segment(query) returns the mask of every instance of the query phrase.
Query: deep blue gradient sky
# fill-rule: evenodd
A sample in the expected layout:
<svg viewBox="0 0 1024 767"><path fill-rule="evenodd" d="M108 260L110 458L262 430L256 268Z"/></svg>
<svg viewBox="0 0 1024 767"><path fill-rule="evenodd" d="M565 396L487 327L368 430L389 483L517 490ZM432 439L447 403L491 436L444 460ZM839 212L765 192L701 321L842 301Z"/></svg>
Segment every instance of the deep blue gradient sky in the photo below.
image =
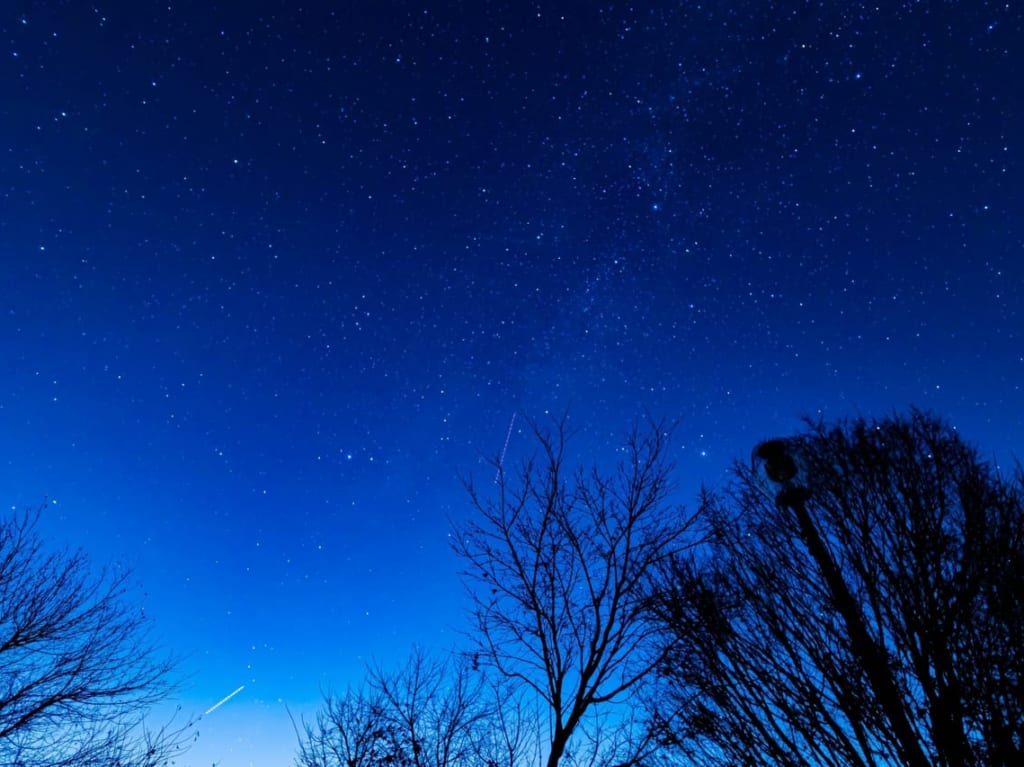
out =
<svg viewBox="0 0 1024 767"><path fill-rule="evenodd" d="M1024 127L1022 10L1015 2L490 2L11 2L0 11L0 349L5 368L0 387L0 501L17 507L56 497L44 521L52 539L133 566L160 639L185 657L184 711L198 714L243 683L247 689L200 723L201 738L185 764L282 765L295 747L285 708L308 713L325 685L354 682L364 661L398 662L414 642L443 649L459 641L463 599L448 542L449 519L469 512L459 475L489 480L484 461L500 452L511 415L571 411L580 460L611 456L632 419L645 411L679 421L673 448L682 500L690 501L759 439L797 429L800 416L881 415L912 404L938 412L999 461L1019 450L1024 418ZM520 415L509 444L510 461L529 447Z"/></svg>

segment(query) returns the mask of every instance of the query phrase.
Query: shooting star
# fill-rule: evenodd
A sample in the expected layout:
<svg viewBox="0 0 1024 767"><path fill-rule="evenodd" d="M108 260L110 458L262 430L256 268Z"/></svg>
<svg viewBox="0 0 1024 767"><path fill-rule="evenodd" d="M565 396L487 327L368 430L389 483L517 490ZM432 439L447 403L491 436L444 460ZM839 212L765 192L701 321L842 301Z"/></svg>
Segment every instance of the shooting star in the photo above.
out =
<svg viewBox="0 0 1024 767"><path fill-rule="evenodd" d="M208 715L224 704L244 689L245 685L242 685L223 698L204 712L204 716Z"/></svg>
<svg viewBox="0 0 1024 767"><path fill-rule="evenodd" d="M504 461L512 433L517 413L513 412L508 428L500 455L498 460L495 478L495 483L498 483L502 473Z"/></svg>

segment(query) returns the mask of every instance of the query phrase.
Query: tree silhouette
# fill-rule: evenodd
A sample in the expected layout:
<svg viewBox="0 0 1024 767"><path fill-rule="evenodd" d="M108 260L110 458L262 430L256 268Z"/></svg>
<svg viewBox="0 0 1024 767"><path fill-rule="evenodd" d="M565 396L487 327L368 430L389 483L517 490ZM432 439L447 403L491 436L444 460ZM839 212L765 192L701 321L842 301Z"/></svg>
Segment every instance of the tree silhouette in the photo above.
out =
<svg viewBox="0 0 1024 767"><path fill-rule="evenodd" d="M571 741L589 753L588 760L612 764L634 764L651 746L646 727L637 727L632 706L623 705L662 661L665 649L661 627L652 621L648 601L650 581L659 565L682 550L689 520L669 504L671 465L667 459L668 435L663 424L653 422L634 429L626 440L618 468L610 475L566 467L567 426L565 417L550 432L533 425L540 454L511 477L500 463L493 497L468 484L475 515L454 533L454 547L465 563L465 575L472 604L473 630L481 659L515 684L530 690L544 703L548 725L541 730L547 745L546 765L557 767Z"/></svg>
<svg viewBox="0 0 1024 767"><path fill-rule="evenodd" d="M81 552L47 551L36 529L41 509L6 514L0 522L0 763L22 767L103 766L149 767L163 763L182 747L182 737L188 725L178 730L147 730L141 722L146 709L168 694L171 660L159 656L147 636L147 622L139 606L131 601L127 570L106 570L96 575L91 572L87 558Z"/></svg>
<svg viewBox="0 0 1024 767"><path fill-rule="evenodd" d="M905 417L812 425L802 435L759 445L754 466L737 466L734 484L722 495L707 494L702 507L711 545L698 555L675 560L655 608L678 639L662 672L672 681L671 711L656 711L662 741L707 764L822 765L1012 765L1024 762L1024 489L1019 471L1010 481L995 473L951 428L930 415L915 411Z"/></svg>
<svg viewBox="0 0 1024 767"><path fill-rule="evenodd" d="M379 690L363 688L349 688L344 694L326 693L323 706L317 713L314 722L305 722L299 735L300 747L296 763L302 767L378 767L389 764L398 767L404 763L399 757L398 736L386 713L386 702Z"/></svg>
<svg viewBox="0 0 1024 767"><path fill-rule="evenodd" d="M416 649L403 667L389 672L377 666L370 668L365 683L342 694L326 693L324 704L312 723L305 723L300 738L299 767L459 767L470 764L509 767L519 764L525 748L530 747L528 723L513 694L494 688L466 655L440 658Z"/></svg>

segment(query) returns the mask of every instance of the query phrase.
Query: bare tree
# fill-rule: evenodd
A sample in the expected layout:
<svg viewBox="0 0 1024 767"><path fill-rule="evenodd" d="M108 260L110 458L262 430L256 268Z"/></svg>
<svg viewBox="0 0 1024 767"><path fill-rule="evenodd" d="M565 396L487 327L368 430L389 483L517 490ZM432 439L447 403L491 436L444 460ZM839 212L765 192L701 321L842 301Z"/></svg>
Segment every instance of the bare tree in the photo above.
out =
<svg viewBox="0 0 1024 767"><path fill-rule="evenodd" d="M647 602L650 580L661 563L682 550L691 520L669 504L671 463L667 460L668 434L663 424L650 422L628 434L619 467L608 477L597 469L572 471L566 467L567 425L565 417L549 432L533 425L540 455L509 477L500 461L494 495L486 494L467 482L475 516L454 533L454 549L463 558L480 658L510 680L530 690L546 705L546 765L556 767L567 754L570 740L585 748L588 734L600 728L604 737L585 761L576 754L573 762L635 763L650 744L646 727L632 728L627 700L661 663L665 651L659 626L651 621Z"/></svg>
<svg viewBox="0 0 1024 767"><path fill-rule="evenodd" d="M340 695L328 694L315 722L306 724L300 738L299 766L304 767L458 767L474 763L499 767L517 765L525 744L518 709L496 698L484 675L464 655L440 659L417 649L402 668L388 672L378 666L370 669L363 685Z"/></svg>
<svg viewBox="0 0 1024 767"><path fill-rule="evenodd" d="M417 649L403 668L394 673L387 673L377 667L371 674L370 684L381 693L386 703L386 718L397 734L404 763L412 767L450 767L463 764L475 753L480 723L488 716L484 704L482 675L474 675L465 659L459 656L441 661Z"/></svg>
<svg viewBox="0 0 1024 767"><path fill-rule="evenodd" d="M0 521L0 763L31 767L118 765L145 767L161 764L181 749L187 728L147 730L142 722L146 709L169 694L172 660L159 656L148 638L148 625L140 607L131 600L127 570L91 573L88 560L81 552L47 551L36 529L41 509L10 514Z"/></svg>
<svg viewBox="0 0 1024 767"><path fill-rule="evenodd" d="M713 544L701 560L677 561L658 606L679 640L667 669L675 682L677 713L661 717L661 737L706 764L820 765L1007 765L1024 763L1024 490L1020 475L1005 482L953 430L931 416L915 411L908 417L812 426L804 435L762 444L756 453L774 486L768 484L756 466L737 466L736 483L726 497L707 497L705 505Z"/></svg>
<svg viewBox="0 0 1024 767"><path fill-rule="evenodd" d="M521 767L527 764L540 764L540 717L534 698L505 679L491 680L487 683L487 692L490 701L481 737L477 740L477 755L475 762L483 767Z"/></svg>
<svg viewBox="0 0 1024 767"><path fill-rule="evenodd" d="M300 767L375 767L379 765L399 765L397 739L385 711L386 704L380 691L364 688L349 688L344 694L326 693L323 706L312 723L304 723L302 731L299 735L300 745L297 763Z"/></svg>

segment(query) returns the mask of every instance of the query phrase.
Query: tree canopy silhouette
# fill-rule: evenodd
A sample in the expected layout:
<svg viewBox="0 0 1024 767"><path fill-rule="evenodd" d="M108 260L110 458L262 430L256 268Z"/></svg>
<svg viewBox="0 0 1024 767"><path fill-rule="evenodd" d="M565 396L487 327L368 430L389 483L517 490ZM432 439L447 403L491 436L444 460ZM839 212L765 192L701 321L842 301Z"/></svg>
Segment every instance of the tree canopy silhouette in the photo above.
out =
<svg viewBox="0 0 1024 767"><path fill-rule="evenodd" d="M674 694L654 707L661 741L706 764L821 765L1014 765L1024 763L1024 487L1019 469L1010 479L999 474L945 422L914 410L907 416L810 425L804 434L760 445L753 465L737 465L733 484L724 492L705 494L701 519L710 543L697 554L674 559L654 608L677 638L662 670Z"/></svg>
<svg viewBox="0 0 1024 767"><path fill-rule="evenodd" d="M618 707L653 678L651 672L662 662L666 649L662 627L653 620L648 601L657 568L686 547L689 519L670 503L672 466L667 457L669 438L665 424L650 422L633 430L624 441L618 466L612 473L570 467L566 457L569 434L565 417L549 431L533 425L538 455L511 474L497 461L498 479L492 493L468 485L475 513L453 536L455 549L465 562L464 572L472 602L473 639L477 642L480 661L537 696L546 709L543 732L548 767L557 767L572 741L578 762L582 751L606 764L632 764L652 746L646 723L635 720L636 700Z"/></svg>
<svg viewBox="0 0 1024 767"><path fill-rule="evenodd" d="M181 748L183 731L146 730L142 722L145 711L169 692L172 661L159 655L148 639L146 620L140 607L130 599L129 571L112 569L93 574L88 560L82 552L47 551L36 529L41 510L6 513L0 521L0 763L25 767L111 767L156 767Z"/></svg>
<svg viewBox="0 0 1024 767"><path fill-rule="evenodd" d="M392 671L371 667L363 684L339 694L328 692L314 722L304 722L299 737L299 753L296 762L300 767L459 767L475 764L497 767L515 767L523 761L524 751L536 745L531 722L525 718L514 692L493 686L465 654L439 658L416 648L404 666Z"/></svg>

